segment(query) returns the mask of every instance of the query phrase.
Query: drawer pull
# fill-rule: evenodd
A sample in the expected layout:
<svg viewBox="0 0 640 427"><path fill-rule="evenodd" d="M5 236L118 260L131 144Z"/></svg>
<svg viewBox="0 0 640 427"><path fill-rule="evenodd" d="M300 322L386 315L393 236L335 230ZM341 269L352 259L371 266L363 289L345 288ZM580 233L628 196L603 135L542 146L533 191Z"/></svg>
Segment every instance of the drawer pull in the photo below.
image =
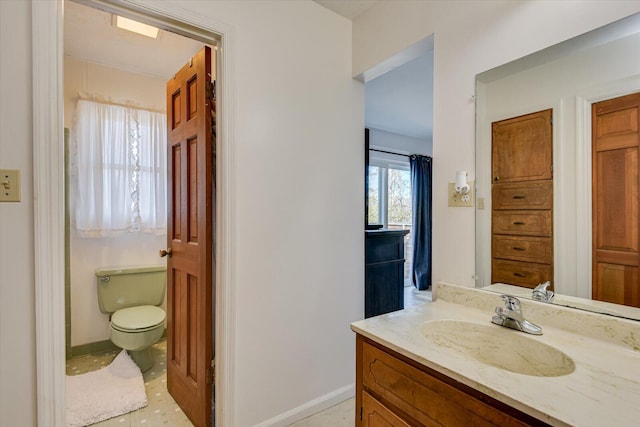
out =
<svg viewBox="0 0 640 427"><path fill-rule="evenodd" d="M517 221L513 222L513 225L525 225L525 223L520 221Z"/></svg>
<svg viewBox="0 0 640 427"><path fill-rule="evenodd" d="M514 247L511 249L518 251L524 251L527 249L520 247Z"/></svg>
<svg viewBox="0 0 640 427"><path fill-rule="evenodd" d="M513 199L524 199L527 197L523 195L515 195L514 194Z"/></svg>
<svg viewBox="0 0 640 427"><path fill-rule="evenodd" d="M523 278L526 277L526 274L517 272L514 272L513 275L517 277Z"/></svg>

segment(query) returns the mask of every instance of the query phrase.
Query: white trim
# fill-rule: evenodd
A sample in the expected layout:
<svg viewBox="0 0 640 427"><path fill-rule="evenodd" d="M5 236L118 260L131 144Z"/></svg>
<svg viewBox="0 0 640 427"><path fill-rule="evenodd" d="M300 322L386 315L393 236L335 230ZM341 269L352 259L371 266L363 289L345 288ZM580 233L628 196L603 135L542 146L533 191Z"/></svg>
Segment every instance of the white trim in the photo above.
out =
<svg viewBox="0 0 640 427"><path fill-rule="evenodd" d="M576 294L581 297L591 299L592 295L592 172L591 112L592 102L580 96L576 96L576 232ZM582 230L588 230L588 232L579 232Z"/></svg>
<svg viewBox="0 0 640 427"><path fill-rule="evenodd" d="M65 426L64 367L65 363L64 328L64 221L62 104L62 53L63 0L46 1L32 0L33 115L35 256L36 328L38 426ZM236 232L235 213L235 172L234 128L235 122L233 56L234 30L231 25L191 12L174 3L145 0L113 0L102 3L130 6L143 14L163 17L172 22L185 23L222 37L219 49L222 65L220 72L220 128L218 157L221 165L217 179L219 187L217 203L220 208L217 224L217 240L216 311L215 329L217 374L216 389L216 425L235 425L235 372L233 363L235 352L235 259L234 244Z"/></svg>
<svg viewBox="0 0 640 427"><path fill-rule="evenodd" d="M65 367L64 221L64 166L62 102L62 1L45 1L32 0L33 127L34 233L34 262L35 284L37 401L38 410L37 417L39 426L66 426L64 413L65 407Z"/></svg>
<svg viewBox="0 0 640 427"><path fill-rule="evenodd" d="M355 384L351 384L307 402L299 406L256 425L255 427L284 427L329 408L335 405L355 396Z"/></svg>

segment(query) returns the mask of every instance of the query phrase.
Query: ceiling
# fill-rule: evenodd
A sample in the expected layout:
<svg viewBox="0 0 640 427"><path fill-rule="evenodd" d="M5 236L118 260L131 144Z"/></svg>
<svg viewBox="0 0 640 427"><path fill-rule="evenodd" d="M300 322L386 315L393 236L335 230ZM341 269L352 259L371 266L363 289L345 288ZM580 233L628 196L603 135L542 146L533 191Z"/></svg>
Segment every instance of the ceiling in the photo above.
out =
<svg viewBox="0 0 640 427"><path fill-rule="evenodd" d="M314 1L322 6L327 8L351 20L354 19L368 9L381 1L382 0L312 0Z"/></svg>
<svg viewBox="0 0 640 427"><path fill-rule="evenodd" d="M130 71L167 79L202 47L203 43L162 30L156 40L117 28L113 24L113 15L70 1L65 1L64 54L70 56ZM365 86L366 105L365 110L365 122L368 127L430 140L432 131L433 65L433 50L402 65L394 67L389 71L367 82ZM351 20L380 1L369 0L314 0Z"/></svg>
<svg viewBox="0 0 640 427"><path fill-rule="evenodd" d="M416 58L381 75L365 83L365 127L373 128L431 141L433 125L433 50L429 50Z"/></svg>
<svg viewBox="0 0 640 427"><path fill-rule="evenodd" d="M204 44L160 29L157 40L118 28L113 23L113 15L105 12L70 1L65 1L64 30L64 54L69 56L94 62L125 70L167 79L180 69Z"/></svg>

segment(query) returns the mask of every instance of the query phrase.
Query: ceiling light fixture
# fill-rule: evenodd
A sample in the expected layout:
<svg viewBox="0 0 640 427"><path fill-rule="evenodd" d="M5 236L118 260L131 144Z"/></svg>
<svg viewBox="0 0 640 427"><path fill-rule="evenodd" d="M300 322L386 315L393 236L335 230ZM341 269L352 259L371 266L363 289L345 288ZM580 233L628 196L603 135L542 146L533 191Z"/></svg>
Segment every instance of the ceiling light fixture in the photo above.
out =
<svg viewBox="0 0 640 427"><path fill-rule="evenodd" d="M120 16L116 16L116 26L119 28L134 32L148 37L156 39L158 35L159 29L155 27L133 20Z"/></svg>

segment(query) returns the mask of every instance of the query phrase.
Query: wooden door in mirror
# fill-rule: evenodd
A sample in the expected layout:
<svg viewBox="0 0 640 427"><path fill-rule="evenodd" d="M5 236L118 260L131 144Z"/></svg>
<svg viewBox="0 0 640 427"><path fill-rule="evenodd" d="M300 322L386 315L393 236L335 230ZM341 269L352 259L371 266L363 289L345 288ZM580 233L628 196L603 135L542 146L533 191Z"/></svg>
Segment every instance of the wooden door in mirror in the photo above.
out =
<svg viewBox="0 0 640 427"><path fill-rule="evenodd" d="M640 136L638 125L640 118L640 93L592 104L592 196L593 210L592 263L592 299L614 303L640 307L639 260L640 221L639 190L639 162Z"/></svg>

